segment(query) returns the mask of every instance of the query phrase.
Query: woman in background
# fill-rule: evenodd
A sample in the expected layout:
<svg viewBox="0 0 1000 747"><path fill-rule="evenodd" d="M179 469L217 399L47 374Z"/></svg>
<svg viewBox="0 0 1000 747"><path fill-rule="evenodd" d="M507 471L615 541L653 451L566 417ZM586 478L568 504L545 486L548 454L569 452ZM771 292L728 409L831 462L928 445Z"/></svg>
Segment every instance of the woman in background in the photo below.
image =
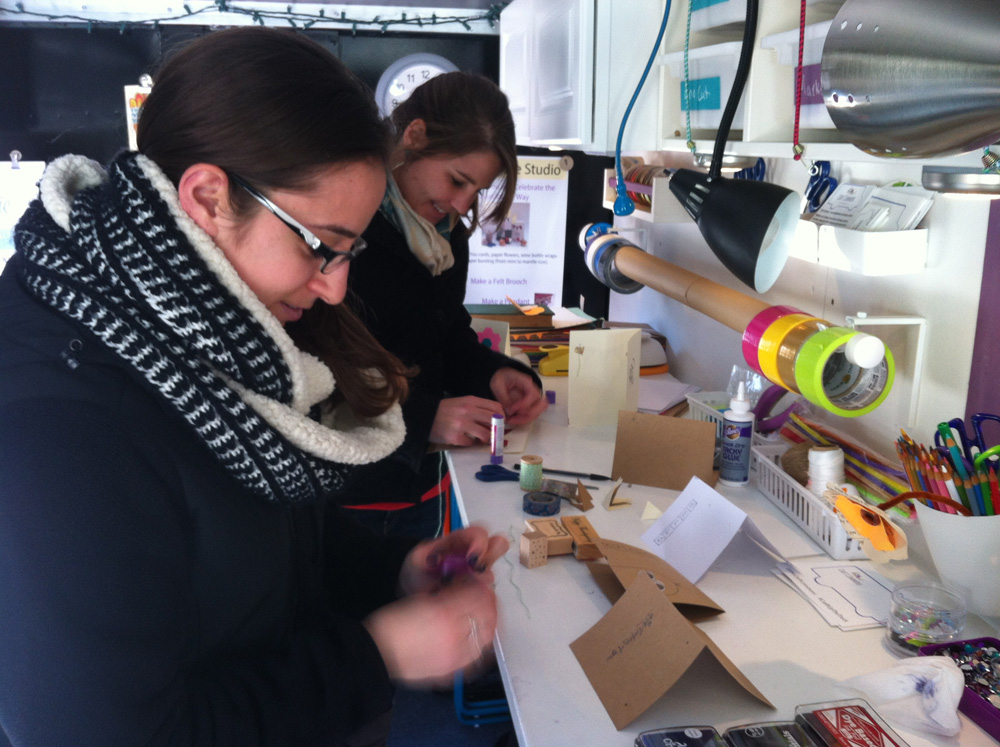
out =
<svg viewBox="0 0 1000 747"><path fill-rule="evenodd" d="M407 431L404 445L387 459L357 470L349 479L342 495L346 504L361 509L362 521L384 533L435 536L441 532L448 483L442 453L427 453L433 446L465 446L489 441L492 414L503 413L507 428L532 422L547 408L538 379L528 367L480 344L463 303L469 266L469 236L479 222L480 198L500 179L484 219L496 225L508 214L516 193L517 165L514 127L506 96L493 82L482 76L459 72L439 75L418 87L390 116L396 142L385 197L364 236L371 249L352 263L350 278L351 302L379 342L417 372L402 408ZM304 348L320 353L333 311L319 303L289 330Z"/></svg>
<svg viewBox="0 0 1000 747"><path fill-rule="evenodd" d="M365 247L359 237L384 196L387 139L368 91L323 47L293 33L250 27L210 33L168 60L143 108L138 129L139 153L123 153L107 168L78 155L51 162L40 183L40 195L15 228L16 253L0 278L0 475L0 745L378 745L387 734L394 682L438 682L478 660L492 638L497 614L489 565L507 549L507 542L476 527L433 542L375 539L330 502L357 467L391 454L404 437L397 400L406 390L405 370L340 303L349 264ZM323 363L295 347L283 328L318 300L327 304L339 332L327 340ZM445 585L440 575L443 557L465 556L470 572Z"/></svg>

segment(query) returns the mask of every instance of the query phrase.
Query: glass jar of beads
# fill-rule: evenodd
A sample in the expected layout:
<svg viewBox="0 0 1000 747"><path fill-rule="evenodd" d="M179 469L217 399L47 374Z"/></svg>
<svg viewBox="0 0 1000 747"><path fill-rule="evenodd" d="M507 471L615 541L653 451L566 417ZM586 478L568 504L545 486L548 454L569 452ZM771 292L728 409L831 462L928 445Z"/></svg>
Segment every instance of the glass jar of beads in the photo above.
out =
<svg viewBox="0 0 1000 747"><path fill-rule="evenodd" d="M958 639L965 627L967 614L966 605L961 597L945 588L935 584L910 584L899 586L893 591L887 631L887 641L893 651L907 655L916 655L921 645L938 644Z"/></svg>

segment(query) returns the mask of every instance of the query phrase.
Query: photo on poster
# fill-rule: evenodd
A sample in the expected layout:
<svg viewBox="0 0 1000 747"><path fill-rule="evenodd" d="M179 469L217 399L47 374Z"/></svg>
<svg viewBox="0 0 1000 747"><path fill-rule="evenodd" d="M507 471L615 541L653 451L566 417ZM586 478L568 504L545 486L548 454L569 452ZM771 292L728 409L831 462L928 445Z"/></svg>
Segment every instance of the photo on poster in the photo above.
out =
<svg viewBox="0 0 1000 747"><path fill-rule="evenodd" d="M532 305L561 306L568 189L568 172L563 169L557 157L518 157L519 176L514 199L509 212L498 221L482 221L470 239L470 259L465 304L504 304L509 297L519 304ZM484 200L478 212L482 217L489 214L491 205ZM485 193L495 197L502 191L496 184Z"/></svg>

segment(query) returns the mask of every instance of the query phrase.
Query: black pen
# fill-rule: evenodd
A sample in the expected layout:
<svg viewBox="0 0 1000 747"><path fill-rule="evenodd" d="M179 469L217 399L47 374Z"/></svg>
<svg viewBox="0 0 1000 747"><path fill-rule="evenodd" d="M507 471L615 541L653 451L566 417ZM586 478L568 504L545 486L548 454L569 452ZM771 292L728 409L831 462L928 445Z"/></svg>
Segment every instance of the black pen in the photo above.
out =
<svg viewBox="0 0 1000 747"><path fill-rule="evenodd" d="M543 466L542 469L543 473L555 474L589 479L606 481L611 479L610 477L598 474L586 473L562 470L548 468ZM520 470L520 463L514 463L514 470Z"/></svg>

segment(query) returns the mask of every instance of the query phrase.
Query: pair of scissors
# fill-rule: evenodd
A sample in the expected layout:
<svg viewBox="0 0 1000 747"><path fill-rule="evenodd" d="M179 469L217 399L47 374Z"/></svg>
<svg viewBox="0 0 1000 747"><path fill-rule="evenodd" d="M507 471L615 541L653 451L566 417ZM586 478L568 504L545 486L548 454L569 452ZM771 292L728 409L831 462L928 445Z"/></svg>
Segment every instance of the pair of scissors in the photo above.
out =
<svg viewBox="0 0 1000 747"><path fill-rule="evenodd" d="M754 166L746 168L736 172L732 178L760 181L764 181L766 174L766 166L763 158L758 158Z"/></svg>
<svg viewBox="0 0 1000 747"><path fill-rule="evenodd" d="M475 479L486 482L509 481L519 481L520 477L519 473L497 464L486 464L481 466L480 470L475 473Z"/></svg>
<svg viewBox="0 0 1000 747"><path fill-rule="evenodd" d="M830 175L830 161L816 161L809 170L810 178L805 191L805 197L807 201L807 212L812 213L817 211L838 186L838 181Z"/></svg>
<svg viewBox="0 0 1000 747"><path fill-rule="evenodd" d="M972 431L971 435L966 428L965 421L961 418L954 418L948 421L939 423L935 435L935 444L939 447L946 447L946 439L951 438L959 449L964 460L964 466L979 469L987 459L1000 455L1000 443L990 447L983 433L983 423L992 421L1000 424L1000 416L990 413L976 413L971 416Z"/></svg>

